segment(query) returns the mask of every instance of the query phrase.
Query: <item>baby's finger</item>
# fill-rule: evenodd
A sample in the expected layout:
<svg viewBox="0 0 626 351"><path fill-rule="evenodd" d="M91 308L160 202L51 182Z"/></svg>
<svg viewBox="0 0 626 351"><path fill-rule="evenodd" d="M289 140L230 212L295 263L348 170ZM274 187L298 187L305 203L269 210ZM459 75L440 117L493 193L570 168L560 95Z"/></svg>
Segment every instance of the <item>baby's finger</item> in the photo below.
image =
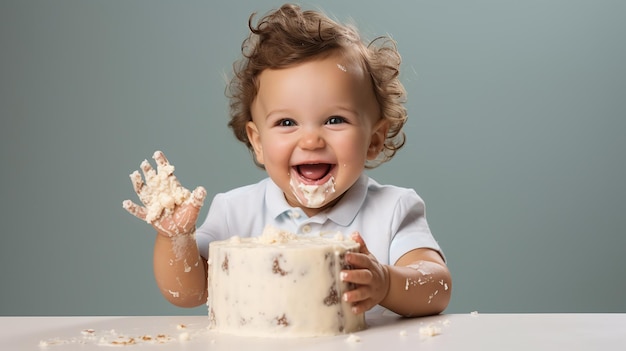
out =
<svg viewBox="0 0 626 351"><path fill-rule="evenodd" d="M371 284L373 276L371 271L366 269L354 269L350 270L343 270L340 276L342 281L359 285L366 285Z"/></svg>
<svg viewBox="0 0 626 351"><path fill-rule="evenodd" d="M201 186L198 186L192 193L190 198L189 200L192 206L196 207L198 209L202 207L207 194L205 188Z"/></svg>
<svg viewBox="0 0 626 351"><path fill-rule="evenodd" d="M369 310L374 307L377 303L372 298L371 290L369 286L359 286L358 288L345 292L342 296L342 300L352 305L351 309L354 314L360 314L365 312Z"/></svg>
<svg viewBox="0 0 626 351"><path fill-rule="evenodd" d="M353 304L351 308L352 312L355 314L359 314L364 313L372 308L376 305L373 301L372 299L366 299Z"/></svg>
<svg viewBox="0 0 626 351"><path fill-rule="evenodd" d="M143 172L146 183L149 183L151 179L152 179L156 176L156 172L148 161L144 159L141 164L140 166Z"/></svg>
<svg viewBox="0 0 626 351"><path fill-rule="evenodd" d="M353 304L357 304L367 300L371 298L371 294L370 290L368 286L360 286L358 288L344 292L342 297L343 301Z"/></svg>
<svg viewBox="0 0 626 351"><path fill-rule="evenodd" d="M165 173L168 177L172 177L174 182L179 185L180 185L173 174L174 170L174 166L171 165L168 160L165 156L163 152L162 152L158 150L154 152L153 157L157 164L157 169L158 173Z"/></svg>
<svg viewBox="0 0 626 351"><path fill-rule="evenodd" d="M364 241L359 232L355 232L351 234L351 239L358 243L360 245L359 250L359 252L366 254L368 254L370 253Z"/></svg>
<svg viewBox="0 0 626 351"><path fill-rule="evenodd" d="M129 213L138 218L145 221L146 215L146 211L145 207L140 206L134 203L130 200L126 200L124 201L123 202L123 208L127 210Z"/></svg>
<svg viewBox="0 0 626 351"><path fill-rule="evenodd" d="M345 256L346 261L351 267L356 268L364 268L368 269L372 267L372 262L369 256L363 253L348 252Z"/></svg>
<svg viewBox="0 0 626 351"><path fill-rule="evenodd" d="M165 156L163 152L159 150L156 150L153 155L153 159L156 161L157 165L162 167L170 165L168 160Z"/></svg>
<svg viewBox="0 0 626 351"><path fill-rule="evenodd" d="M139 195L141 194L144 184L143 180L141 176L138 171L135 171L129 175L133 186L134 191Z"/></svg>

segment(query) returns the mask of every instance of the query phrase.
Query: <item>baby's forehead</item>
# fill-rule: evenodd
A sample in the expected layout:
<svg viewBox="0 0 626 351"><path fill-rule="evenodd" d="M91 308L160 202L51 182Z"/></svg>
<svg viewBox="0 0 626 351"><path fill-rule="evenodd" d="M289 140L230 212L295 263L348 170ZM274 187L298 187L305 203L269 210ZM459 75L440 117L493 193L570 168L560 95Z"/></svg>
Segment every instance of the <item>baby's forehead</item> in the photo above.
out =
<svg viewBox="0 0 626 351"><path fill-rule="evenodd" d="M302 63L317 60L325 60L332 63L341 72L360 77L365 78L370 75L367 71L367 67L365 63L365 59L361 53L357 48L349 47L342 47L321 54L303 61Z"/></svg>
<svg viewBox="0 0 626 351"><path fill-rule="evenodd" d="M337 61L336 66L342 71L346 73L351 73L361 75L366 75L366 68L362 59L353 55L335 55L331 58Z"/></svg>
<svg viewBox="0 0 626 351"><path fill-rule="evenodd" d="M306 71L315 76L324 75L322 72L335 72L330 76L324 77L348 77L352 82L356 81L359 88L369 88L374 89L369 84L371 77L363 61L354 55L346 55L342 52L331 52L333 53L318 55L300 60L287 66L276 68L267 68L259 72L256 80L257 88L257 95L261 84L261 80L267 80L263 77L268 77L268 72L279 72L283 71L292 72L303 72L297 69L305 65L311 68ZM276 75L271 74L270 80L278 79ZM281 78L289 77L289 74L281 76ZM312 70L319 73L310 73ZM301 83L308 83L305 80Z"/></svg>

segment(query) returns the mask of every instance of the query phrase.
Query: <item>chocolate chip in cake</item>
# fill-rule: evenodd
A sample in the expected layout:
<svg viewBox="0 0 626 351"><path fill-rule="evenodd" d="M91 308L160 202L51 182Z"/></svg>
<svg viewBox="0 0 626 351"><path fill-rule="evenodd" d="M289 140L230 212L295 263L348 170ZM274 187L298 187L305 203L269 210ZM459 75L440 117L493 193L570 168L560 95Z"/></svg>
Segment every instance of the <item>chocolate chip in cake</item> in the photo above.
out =
<svg viewBox="0 0 626 351"><path fill-rule="evenodd" d="M221 267L223 271L228 273L229 267L229 262L228 255L225 255L223 262Z"/></svg>
<svg viewBox="0 0 626 351"><path fill-rule="evenodd" d="M273 263L272 272L275 274L279 274L282 276L284 276L288 274L289 272L286 271L281 268L280 265L279 258L283 257L281 256L283 255L279 255L274 258Z"/></svg>
<svg viewBox="0 0 626 351"><path fill-rule="evenodd" d="M277 325L286 326L290 325L287 319L285 314L284 314L281 316L276 318Z"/></svg>
<svg viewBox="0 0 626 351"><path fill-rule="evenodd" d="M329 294L324 300L324 304L327 306L331 306L339 303L340 302L339 295L334 286L331 286L329 293Z"/></svg>

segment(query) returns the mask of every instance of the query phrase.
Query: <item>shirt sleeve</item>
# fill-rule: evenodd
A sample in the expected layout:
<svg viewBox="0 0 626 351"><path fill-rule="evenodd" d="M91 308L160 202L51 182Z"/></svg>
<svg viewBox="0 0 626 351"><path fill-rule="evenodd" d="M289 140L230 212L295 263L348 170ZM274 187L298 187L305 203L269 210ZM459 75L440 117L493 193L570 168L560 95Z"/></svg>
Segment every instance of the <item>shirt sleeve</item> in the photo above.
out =
<svg viewBox="0 0 626 351"><path fill-rule="evenodd" d="M206 218L201 226L196 231L196 242L201 256L206 259L208 258L209 242L220 240L225 240L226 238L225 234L228 233L228 204L225 200L224 194L217 194L213 199Z"/></svg>
<svg viewBox="0 0 626 351"><path fill-rule="evenodd" d="M443 252L431 233L425 214L425 202L412 190L407 190L397 201L392 221L392 230L393 234L389 250L389 263L394 265L401 256L415 249L422 248L429 248L439 252L441 256L445 259Z"/></svg>

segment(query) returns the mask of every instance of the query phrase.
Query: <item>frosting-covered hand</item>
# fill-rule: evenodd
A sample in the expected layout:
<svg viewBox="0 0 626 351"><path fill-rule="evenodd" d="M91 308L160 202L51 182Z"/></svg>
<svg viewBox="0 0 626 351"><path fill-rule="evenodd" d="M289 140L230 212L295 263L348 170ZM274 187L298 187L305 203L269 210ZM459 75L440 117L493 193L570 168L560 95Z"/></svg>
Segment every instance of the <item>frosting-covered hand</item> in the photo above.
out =
<svg viewBox="0 0 626 351"><path fill-rule="evenodd" d="M389 273L386 266L378 262L374 255L370 253L364 241L359 233L352 233L352 239L360 244L359 253L350 252L346 254L346 261L353 269L342 271L342 280L356 285L355 289L348 291L343 294L343 300L352 304L352 309L355 314L362 313L372 308L381 302L386 297L389 290Z"/></svg>
<svg viewBox="0 0 626 351"><path fill-rule="evenodd" d="M146 159L140 164L143 172L143 179L138 171L133 172L130 176L134 189L143 205L138 205L129 200L123 201L123 206L129 213L149 223L161 234L169 237L193 233L200 208L202 207L207 192L201 185L192 192L182 186L173 173L174 168L161 151L156 151L153 156L157 166L156 171Z"/></svg>

